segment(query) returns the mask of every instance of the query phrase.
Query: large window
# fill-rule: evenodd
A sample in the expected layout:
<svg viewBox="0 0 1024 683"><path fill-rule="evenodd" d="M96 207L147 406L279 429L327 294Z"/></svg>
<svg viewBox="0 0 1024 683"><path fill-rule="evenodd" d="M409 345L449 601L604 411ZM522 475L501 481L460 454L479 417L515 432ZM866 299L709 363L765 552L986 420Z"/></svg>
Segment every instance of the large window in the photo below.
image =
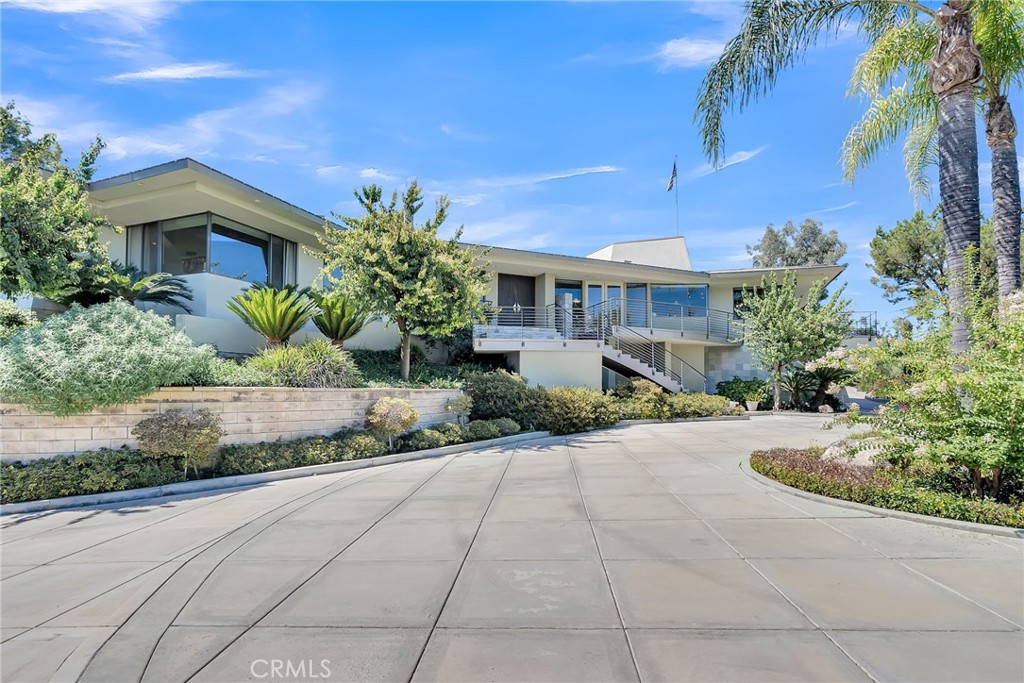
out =
<svg viewBox="0 0 1024 683"><path fill-rule="evenodd" d="M707 313L707 285L663 285L651 284L650 291L654 316L704 317Z"/></svg>
<svg viewBox="0 0 1024 683"><path fill-rule="evenodd" d="M563 301L563 295L567 294L572 297L572 308L577 310L582 308L583 292L582 282L576 281L570 281L556 280L555 285L555 290L556 302L561 306Z"/></svg>
<svg viewBox="0 0 1024 683"><path fill-rule="evenodd" d="M764 288L759 287L754 288L733 288L733 312L745 311L747 307L744 302L744 296L756 293L757 296L763 296L765 292Z"/></svg>
<svg viewBox="0 0 1024 683"><path fill-rule="evenodd" d="M263 232L224 217L208 213L128 227L128 261L147 273L164 272L179 275L209 272L253 283L268 282L278 287L296 282L297 245L293 242Z"/></svg>

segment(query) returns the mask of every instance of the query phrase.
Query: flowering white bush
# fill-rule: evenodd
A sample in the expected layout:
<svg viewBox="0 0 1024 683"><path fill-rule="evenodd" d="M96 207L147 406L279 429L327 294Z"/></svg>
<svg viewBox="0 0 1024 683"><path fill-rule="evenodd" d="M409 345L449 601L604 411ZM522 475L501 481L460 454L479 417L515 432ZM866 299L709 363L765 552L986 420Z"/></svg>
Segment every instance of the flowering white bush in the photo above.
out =
<svg viewBox="0 0 1024 683"><path fill-rule="evenodd" d="M204 373L214 355L211 347L196 348L188 337L174 328L167 319L150 312L143 312L122 300L84 308L76 305L64 313L50 317L37 326L15 334L0 346L0 401L32 405L56 416L87 412L94 408L131 402L164 386L181 383Z"/></svg>
<svg viewBox="0 0 1024 683"><path fill-rule="evenodd" d="M993 315L990 307L970 311L973 340L971 350L963 356L951 356L948 349L948 332L942 330L922 340L883 340L876 348L860 347L840 358L818 360L818 365L831 361L854 373L851 383L871 390L890 399L889 408L873 416L851 415L850 421L870 421L885 439L885 455L895 462L909 462L920 458L966 468L971 474L976 495L997 495L1005 472L1024 470L1024 295L1018 294L1003 305L1000 315Z"/></svg>

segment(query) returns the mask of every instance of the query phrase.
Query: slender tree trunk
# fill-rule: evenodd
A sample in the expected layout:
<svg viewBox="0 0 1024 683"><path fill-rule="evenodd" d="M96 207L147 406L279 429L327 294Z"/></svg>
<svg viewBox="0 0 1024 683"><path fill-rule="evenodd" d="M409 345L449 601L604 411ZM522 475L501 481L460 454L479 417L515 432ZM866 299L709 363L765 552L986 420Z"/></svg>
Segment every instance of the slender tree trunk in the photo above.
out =
<svg viewBox="0 0 1024 683"><path fill-rule="evenodd" d="M1016 144L1017 124L1006 96L998 95L989 102L986 118L986 139L991 150L992 164L993 219L997 262L998 293L1001 300L1021 287L1020 249L1021 245L1021 193Z"/></svg>
<svg viewBox="0 0 1024 683"><path fill-rule="evenodd" d="M410 376L411 354L411 334L407 331L401 331L401 380L408 381Z"/></svg>
<svg viewBox="0 0 1024 683"><path fill-rule="evenodd" d="M939 128L938 132L940 193L947 252L949 282L948 293L952 330L951 349L956 355L970 349L970 332L965 313L964 253L969 246L980 248L980 224L978 158L975 106L975 87L982 74L981 58L973 39L973 22L969 12L970 0L949 0L936 14L939 35L937 47L930 65L931 86L938 100Z"/></svg>
<svg viewBox="0 0 1024 683"><path fill-rule="evenodd" d="M782 364L777 362L773 371L774 389L773 411L781 411L781 384Z"/></svg>

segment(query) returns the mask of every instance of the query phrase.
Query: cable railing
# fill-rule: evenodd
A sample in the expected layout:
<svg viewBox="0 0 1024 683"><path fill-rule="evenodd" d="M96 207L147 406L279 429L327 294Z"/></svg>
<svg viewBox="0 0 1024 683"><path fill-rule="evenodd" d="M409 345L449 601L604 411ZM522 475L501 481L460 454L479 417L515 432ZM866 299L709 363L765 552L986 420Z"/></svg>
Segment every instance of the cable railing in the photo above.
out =
<svg viewBox="0 0 1024 683"><path fill-rule="evenodd" d="M634 358L650 368L651 377L656 373L660 373L678 384L683 390L693 393L702 393L706 391L706 377L686 361L667 350L664 345L649 338L624 325L616 325L603 340L614 350Z"/></svg>
<svg viewBox="0 0 1024 683"><path fill-rule="evenodd" d="M699 306L666 303L649 300L629 299L611 299L585 309L589 318L597 318L605 325L625 325L634 329L648 329L652 335L659 331L677 332L683 339L692 338L709 340L716 339L733 342L742 335L742 322L735 313Z"/></svg>
<svg viewBox="0 0 1024 683"><path fill-rule="evenodd" d="M655 372L659 372L676 382L687 391L705 391L705 379L703 374L687 362L666 349L664 343L657 342L624 324L625 313L608 302L586 309L566 309L554 303L545 307L531 307L515 306L496 309L486 314L485 323L474 326L474 338L527 341L593 341L596 346L610 346L613 350L629 355Z"/></svg>
<svg viewBox="0 0 1024 683"><path fill-rule="evenodd" d="M850 314L850 328L849 333L851 337L861 336L872 337L877 337L879 334L879 329L876 311L855 311Z"/></svg>

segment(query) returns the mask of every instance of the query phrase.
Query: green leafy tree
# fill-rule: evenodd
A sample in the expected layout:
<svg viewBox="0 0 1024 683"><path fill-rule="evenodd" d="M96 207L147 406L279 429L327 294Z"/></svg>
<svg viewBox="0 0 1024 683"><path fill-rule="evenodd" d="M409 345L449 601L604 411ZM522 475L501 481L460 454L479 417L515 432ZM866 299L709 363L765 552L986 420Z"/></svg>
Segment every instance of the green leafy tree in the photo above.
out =
<svg viewBox="0 0 1024 683"><path fill-rule="evenodd" d="M767 268L812 265L836 265L847 251L847 245L840 240L835 230L823 231L821 222L808 218L797 228L792 221L787 221L783 228L777 229L773 225L769 225L758 243L747 246L747 251L753 258L753 268Z"/></svg>
<svg viewBox="0 0 1024 683"><path fill-rule="evenodd" d="M961 284L965 263L963 255L968 246L980 244L979 184L975 108L975 89L983 73L979 51L973 38L974 20L971 11L971 0L948 0L938 11L913 0L749 0L739 33L730 40L706 76L699 92L696 116L701 129L705 154L716 164L721 160L724 148L724 118L727 111L744 108L760 96L771 91L783 71L801 62L809 49L823 39L830 39L854 24L872 46L881 40L892 27L923 18L935 34L935 47L922 78L910 82L915 93L930 91L934 99L937 123L934 148L938 160L940 191L947 245L948 268L958 284L950 288L950 314L954 323L950 346L955 353L965 352L970 344L970 331L964 314L965 294Z"/></svg>
<svg viewBox="0 0 1024 683"><path fill-rule="evenodd" d="M446 196L441 198L432 217L419 227L413 222L422 205L422 192L415 180L400 199L397 191L385 204L382 189L374 184L356 191L355 196L366 213L352 217L339 216L345 227L340 228L328 222L320 239L325 265L324 274L348 296L361 302L369 313L379 315L397 326L401 337L401 377L408 381L411 356L411 338L413 334L445 336L470 325L483 314L482 298L487 291L488 277L480 262L481 252L458 245L461 229L448 241L437 236L450 204ZM339 268L343 274L339 280L330 274Z"/></svg>
<svg viewBox="0 0 1024 683"><path fill-rule="evenodd" d="M780 279L775 272L762 279L761 290L753 290L745 300L746 306L739 314L744 323L742 341L751 351L760 367L771 374L774 387L774 410L781 410L781 386L783 373L790 365L815 360L836 347L846 338L850 325L849 300L841 297L845 287L841 287L822 302L822 294L827 283L824 279L813 282L803 299L797 294L797 279L795 273L789 272Z"/></svg>
<svg viewBox="0 0 1024 683"><path fill-rule="evenodd" d="M324 292L313 290L310 295L316 303L319 310L312 319L318 330L339 348L343 348L345 341L355 336L370 322L377 318L373 315L364 311L352 300L339 291L335 290Z"/></svg>
<svg viewBox="0 0 1024 683"><path fill-rule="evenodd" d="M82 155L76 167L69 165L53 134L45 134L35 141L30 138L31 128L11 103L0 109L0 121L3 131L0 161L0 293L10 296L30 294L56 299L78 288L85 268L84 263L90 260L97 266L94 275L100 277L110 268L105 246L98 241L100 227L111 227L106 219L94 213L88 202L86 187L103 144L98 138Z"/></svg>
<svg viewBox="0 0 1024 683"><path fill-rule="evenodd" d="M263 284L256 284L232 297L227 303L227 308L239 316L246 325L263 336L268 347L287 345L289 338L317 313L316 303L308 296L308 290L289 286L279 289Z"/></svg>
<svg viewBox="0 0 1024 683"><path fill-rule="evenodd" d="M911 218L899 221L892 229L878 228L870 244L871 263L868 264L874 272L871 282L882 288L885 298L893 304L912 302L907 313L920 320L933 320L936 310L944 306L947 289L945 262L946 251L941 218L937 209L930 214L919 210ZM995 231L992 219L982 223L979 270L982 296L997 296L998 262ZM1024 265L1024 251L1019 251L1019 257ZM1024 234L1017 238L1024 244Z"/></svg>

